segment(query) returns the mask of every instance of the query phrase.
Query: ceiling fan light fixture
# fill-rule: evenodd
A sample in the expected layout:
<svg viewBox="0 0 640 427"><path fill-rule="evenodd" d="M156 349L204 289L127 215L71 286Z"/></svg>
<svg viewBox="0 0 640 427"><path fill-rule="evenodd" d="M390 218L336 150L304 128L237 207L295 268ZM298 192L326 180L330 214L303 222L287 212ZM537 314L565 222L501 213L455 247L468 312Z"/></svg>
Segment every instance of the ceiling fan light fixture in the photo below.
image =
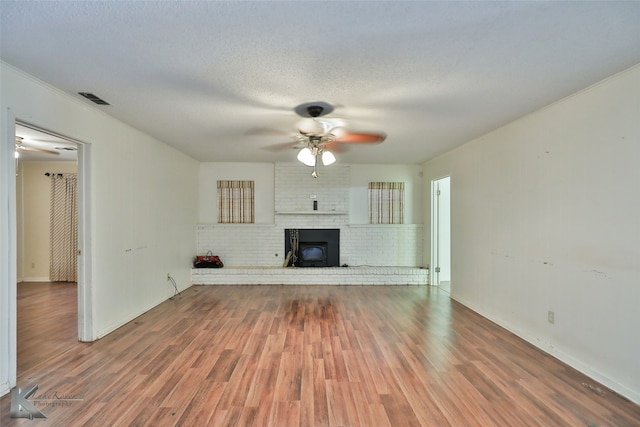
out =
<svg viewBox="0 0 640 427"><path fill-rule="evenodd" d="M312 151L307 147L305 147L298 153L297 158L299 161L308 166L314 166L315 164L316 157Z"/></svg>
<svg viewBox="0 0 640 427"><path fill-rule="evenodd" d="M334 155L329 151L323 151L322 155L322 159L323 165L327 166L332 164L335 163L336 159Z"/></svg>

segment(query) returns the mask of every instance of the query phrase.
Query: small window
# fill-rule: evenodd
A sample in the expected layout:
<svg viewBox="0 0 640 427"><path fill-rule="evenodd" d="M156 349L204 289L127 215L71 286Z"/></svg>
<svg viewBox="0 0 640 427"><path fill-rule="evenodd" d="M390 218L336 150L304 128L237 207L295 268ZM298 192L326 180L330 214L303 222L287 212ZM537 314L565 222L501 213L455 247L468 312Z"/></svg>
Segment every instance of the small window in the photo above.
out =
<svg viewBox="0 0 640 427"><path fill-rule="evenodd" d="M254 193L254 181L236 181L226 180L224 181L217 181L218 201L218 223L255 223Z"/></svg>
<svg viewBox="0 0 640 427"><path fill-rule="evenodd" d="M369 224L403 224L404 220L404 182L370 182L368 186L369 200Z"/></svg>

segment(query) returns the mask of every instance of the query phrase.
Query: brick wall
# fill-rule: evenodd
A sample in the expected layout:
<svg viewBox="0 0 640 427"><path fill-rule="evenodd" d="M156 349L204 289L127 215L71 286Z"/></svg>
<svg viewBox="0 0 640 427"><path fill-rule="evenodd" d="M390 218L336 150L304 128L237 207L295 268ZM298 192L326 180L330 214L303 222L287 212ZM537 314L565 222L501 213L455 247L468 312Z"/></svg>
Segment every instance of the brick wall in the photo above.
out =
<svg viewBox="0 0 640 427"><path fill-rule="evenodd" d="M341 212L347 214L349 207L349 189L350 173L349 166L336 164L326 168L319 168L320 178L315 179L310 176L312 168L305 167L300 164L288 163L277 163L275 167L275 207L276 213L289 212L313 212L313 200L310 196L315 195L318 203L318 212Z"/></svg>
<svg viewBox="0 0 640 427"><path fill-rule="evenodd" d="M313 179L310 175L311 169L296 163L277 163L275 167L275 224L201 224L197 226L197 254L204 254L209 250L220 256L226 267L273 267L282 266L284 259L284 230L288 228L340 228L340 263L352 266L388 266L417 267L422 265L423 239L423 228L422 224L387 225L349 224L349 204L350 172L348 165L334 165L319 170L321 178ZM318 201L318 211L313 210L313 200Z"/></svg>
<svg viewBox="0 0 640 427"><path fill-rule="evenodd" d="M192 269L191 281L195 284L218 285L393 285L397 286L412 285L428 285L429 270L420 268L400 267L391 268L387 267L337 268L277 268L261 267L244 268L205 269Z"/></svg>

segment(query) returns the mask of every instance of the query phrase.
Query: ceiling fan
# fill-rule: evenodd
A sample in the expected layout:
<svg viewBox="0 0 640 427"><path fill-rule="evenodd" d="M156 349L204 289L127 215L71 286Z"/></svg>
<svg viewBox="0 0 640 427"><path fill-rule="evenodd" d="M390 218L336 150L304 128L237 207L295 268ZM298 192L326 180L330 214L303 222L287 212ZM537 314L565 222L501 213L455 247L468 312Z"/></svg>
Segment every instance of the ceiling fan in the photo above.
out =
<svg viewBox="0 0 640 427"><path fill-rule="evenodd" d="M382 143L386 138L386 134L381 132L352 132L345 127L346 123L344 120L327 118L322 117L333 111L334 107L326 102L310 102L301 104L294 108L295 113L304 118L297 125L297 131L294 142L273 145L266 149L283 149L288 148L301 149L297 157L299 161L314 168L312 174L314 178L318 177L317 167L318 157L322 159L323 165L330 165L336 161L335 157L332 152L340 152L344 150L341 144L361 144Z"/></svg>
<svg viewBox="0 0 640 427"><path fill-rule="evenodd" d="M20 157L19 156L21 151L28 151L45 153L53 155L57 155L61 154L57 151L41 148L23 145L24 140L25 139L19 136L15 136L15 148L16 158Z"/></svg>

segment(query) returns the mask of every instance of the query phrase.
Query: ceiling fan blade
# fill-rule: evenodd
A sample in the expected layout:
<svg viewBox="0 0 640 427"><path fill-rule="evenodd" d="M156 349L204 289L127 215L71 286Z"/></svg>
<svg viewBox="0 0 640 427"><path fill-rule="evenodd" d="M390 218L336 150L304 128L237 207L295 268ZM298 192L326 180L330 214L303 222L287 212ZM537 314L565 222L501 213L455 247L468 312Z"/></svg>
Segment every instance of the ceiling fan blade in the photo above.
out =
<svg viewBox="0 0 640 427"><path fill-rule="evenodd" d="M289 149L304 148L306 145L299 143L301 142L295 141L291 141L293 142L289 142L269 145L270 146L261 147L261 149L274 152Z"/></svg>
<svg viewBox="0 0 640 427"><path fill-rule="evenodd" d="M34 147L30 147L22 145L18 145L20 146L15 147L21 150L28 151L40 152L49 154L54 155L59 155L60 153L56 151L39 148Z"/></svg>
<svg viewBox="0 0 640 427"><path fill-rule="evenodd" d="M332 152L337 153L342 153L347 151L347 147L343 145L337 141L330 141L324 144L326 148L327 149Z"/></svg>
<svg viewBox="0 0 640 427"><path fill-rule="evenodd" d="M295 133L278 129L263 127L255 127L246 131L244 135L255 136L294 136Z"/></svg>
<svg viewBox="0 0 640 427"><path fill-rule="evenodd" d="M307 118L299 121L296 126L299 133L306 136L321 136L326 135L332 126L327 122L319 121L315 119L311 118Z"/></svg>
<svg viewBox="0 0 640 427"><path fill-rule="evenodd" d="M376 133L354 132L346 131L338 137L336 137L335 141L341 143L379 143L383 142L386 138L386 134L382 133Z"/></svg>

